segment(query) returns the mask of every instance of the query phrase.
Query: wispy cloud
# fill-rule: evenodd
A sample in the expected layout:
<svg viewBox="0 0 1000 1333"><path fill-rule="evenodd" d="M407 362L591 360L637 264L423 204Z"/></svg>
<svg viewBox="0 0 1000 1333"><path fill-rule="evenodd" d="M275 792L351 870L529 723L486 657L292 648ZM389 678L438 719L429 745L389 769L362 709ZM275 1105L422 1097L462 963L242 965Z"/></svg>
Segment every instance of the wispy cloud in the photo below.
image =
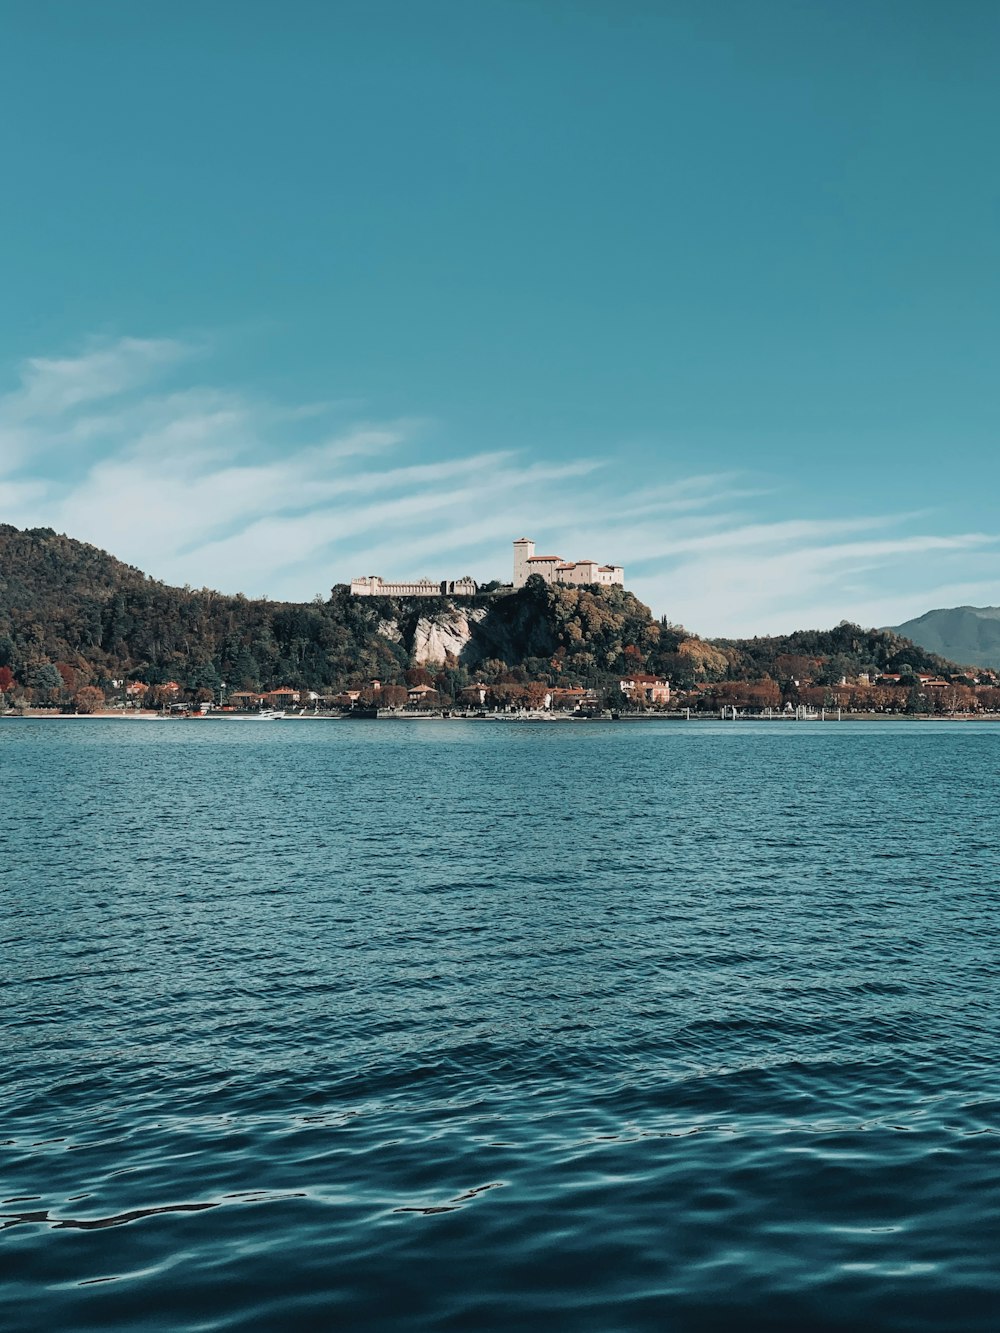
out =
<svg viewBox="0 0 1000 1333"><path fill-rule="evenodd" d="M92 341L87 350L74 357L26 359L19 370L19 387L3 398L0 409L6 418L30 420L58 417L81 405L114 397L145 384L154 372L188 358L196 350L191 346L173 339L150 340L124 338L111 342Z"/></svg>
<svg viewBox="0 0 1000 1333"><path fill-rule="evenodd" d="M446 450L425 419L359 420L342 404L284 403L210 380L210 344L180 340L127 338L88 343L74 356L31 358L18 367L0 401L0 520L23 526L50 526L110 550L163 580L302 599L357 574L508 577L511 539L526 534L567 557L592 556L626 565L629 585L656 610L704 632L742 634L835 622L844 617L882 624L944 600L948 589L985 588L987 573L1000 571L996 534L935 532L929 514L775 515L782 498L769 477L724 471L682 475L664 460L656 477L610 465L605 457L548 458L513 447Z"/></svg>

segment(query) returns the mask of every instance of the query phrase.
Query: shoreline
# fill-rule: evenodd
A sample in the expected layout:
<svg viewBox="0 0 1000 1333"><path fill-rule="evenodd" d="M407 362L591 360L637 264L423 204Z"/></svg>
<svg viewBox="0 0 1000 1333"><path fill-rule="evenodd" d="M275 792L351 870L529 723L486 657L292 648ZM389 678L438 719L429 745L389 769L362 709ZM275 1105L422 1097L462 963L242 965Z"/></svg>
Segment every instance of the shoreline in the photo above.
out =
<svg viewBox="0 0 1000 1333"><path fill-rule="evenodd" d="M281 718L260 718L251 713L177 714L173 715L145 710L112 710L89 713L61 713L43 709L1 713L0 721L136 721L289 722L349 722L370 721L389 722L508 723L671 723L700 723L709 722L786 724L805 723L822 724L879 722L906 723L927 723L1000 722L1000 713L922 714L845 713L840 716L812 717L743 715L720 717L719 713L672 713L624 714L616 718L608 716L583 717L569 713L538 712L443 715L439 713L405 712L387 713L376 717L355 717L350 714L322 713L289 714Z"/></svg>

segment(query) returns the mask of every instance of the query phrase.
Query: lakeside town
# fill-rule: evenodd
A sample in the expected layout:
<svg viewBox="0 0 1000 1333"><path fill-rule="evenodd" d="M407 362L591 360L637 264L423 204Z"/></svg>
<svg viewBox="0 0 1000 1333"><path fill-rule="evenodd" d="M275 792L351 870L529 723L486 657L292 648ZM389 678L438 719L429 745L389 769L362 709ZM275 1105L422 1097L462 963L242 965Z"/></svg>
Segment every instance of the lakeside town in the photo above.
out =
<svg viewBox="0 0 1000 1333"><path fill-rule="evenodd" d="M22 532L0 529L10 568L18 567L18 598L0 609L0 712L4 717L305 718L512 718L558 720L647 717L677 718L984 717L1000 715L1000 680L992 669L949 663L895 633L843 623L831 630L738 641L708 640L653 614L626 589L622 565L537 553L531 538L514 540L510 580L479 585L469 577L396 582L372 574L334 587L328 600L293 605L166 587L99 550L44 529Z"/></svg>
<svg viewBox="0 0 1000 1333"><path fill-rule="evenodd" d="M187 689L176 680L151 685L140 681L113 680L107 689L86 685L64 700L74 683L65 667L60 675L65 688L51 690L48 698L27 697L10 679L9 668L0 668L0 715L11 717L65 716L288 719L491 718L497 717L547 720L648 718L808 720L838 717L1000 717L1000 683L993 674L956 680L922 673L890 673L825 685L803 684L800 680L720 681L675 691L667 678L641 673L622 676L602 691L577 685L554 687L513 670L495 684L476 681L450 693L447 668L436 672L423 667L406 669L402 684L373 679L331 694L284 685L267 691Z"/></svg>

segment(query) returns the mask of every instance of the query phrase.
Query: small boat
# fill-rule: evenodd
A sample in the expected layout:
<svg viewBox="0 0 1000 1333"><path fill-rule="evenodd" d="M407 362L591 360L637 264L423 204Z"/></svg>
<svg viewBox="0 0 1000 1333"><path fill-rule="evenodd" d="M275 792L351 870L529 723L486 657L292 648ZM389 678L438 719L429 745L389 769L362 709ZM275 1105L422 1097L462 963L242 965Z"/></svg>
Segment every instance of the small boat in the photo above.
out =
<svg viewBox="0 0 1000 1333"><path fill-rule="evenodd" d="M277 720L285 717L285 711L276 709L264 709L257 714L258 720Z"/></svg>

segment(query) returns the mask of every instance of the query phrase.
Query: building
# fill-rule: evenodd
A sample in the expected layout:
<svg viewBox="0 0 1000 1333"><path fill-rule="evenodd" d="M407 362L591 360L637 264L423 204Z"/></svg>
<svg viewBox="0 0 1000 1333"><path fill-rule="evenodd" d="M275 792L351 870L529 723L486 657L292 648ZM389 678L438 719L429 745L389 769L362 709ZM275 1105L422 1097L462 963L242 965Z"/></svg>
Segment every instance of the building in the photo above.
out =
<svg viewBox="0 0 1000 1333"><path fill-rule="evenodd" d="M602 564L590 559L567 561L558 555L535 555L535 543L525 537L514 542L513 589L522 588L532 574L538 574L546 583L565 586L624 586L624 572L622 567ZM451 580L436 581L426 578L411 582L389 582L376 575L353 578L350 585L350 595L401 598L424 597L471 597L477 594L479 585L469 576Z"/></svg>
<svg viewBox="0 0 1000 1333"><path fill-rule="evenodd" d="M285 707L300 701L300 692L289 687L279 687L273 690L265 692L264 697L267 704L272 707Z"/></svg>
<svg viewBox="0 0 1000 1333"><path fill-rule="evenodd" d="M667 704L670 700L670 683L664 678L646 674L637 674L619 680L619 690L634 701L640 699L652 704Z"/></svg>
<svg viewBox="0 0 1000 1333"><path fill-rule="evenodd" d="M535 542L525 537L514 541L513 587L517 589L524 586L528 578L535 574L543 578L546 583L567 586L578 586L595 584L601 586L624 586L624 572L622 567L600 564L592 560L565 561L560 555L535 555Z"/></svg>
<svg viewBox="0 0 1000 1333"><path fill-rule="evenodd" d="M245 711L260 708L264 702L264 696L256 691L232 691L229 696L229 704L232 708Z"/></svg>
<svg viewBox="0 0 1000 1333"><path fill-rule="evenodd" d="M583 705L588 696L588 692L583 687L561 687L553 688L549 693L550 701L549 705L552 709L578 711Z"/></svg>
<svg viewBox="0 0 1000 1333"><path fill-rule="evenodd" d="M473 596L477 593L477 583L468 575L458 579L436 582L426 578L413 582L388 582L376 575L352 579L350 587L351 594L355 596L404 597Z"/></svg>

